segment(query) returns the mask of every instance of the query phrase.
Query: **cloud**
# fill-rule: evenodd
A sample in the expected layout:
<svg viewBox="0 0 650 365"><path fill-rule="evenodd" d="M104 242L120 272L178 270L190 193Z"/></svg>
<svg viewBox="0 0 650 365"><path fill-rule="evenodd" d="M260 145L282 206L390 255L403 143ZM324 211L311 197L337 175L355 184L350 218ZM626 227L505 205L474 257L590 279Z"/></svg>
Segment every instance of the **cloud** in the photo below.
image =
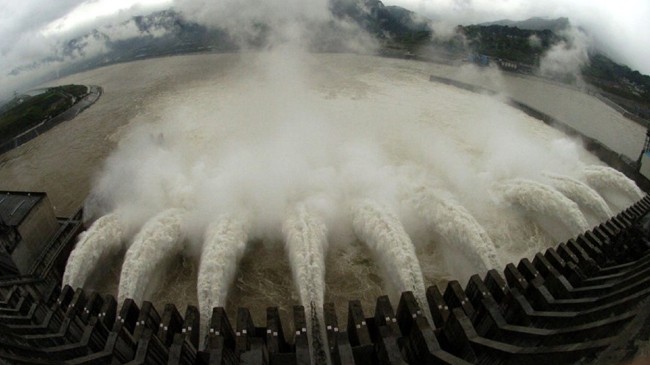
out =
<svg viewBox="0 0 650 365"><path fill-rule="evenodd" d="M15 91L20 91L58 75L59 70L69 68L71 63L89 59L110 51L115 42L146 36L159 37L168 33L173 26L160 26L149 24L144 30L139 21L134 23L133 16L149 16L154 10L173 9L187 21L218 29L225 29L238 44L245 48L250 45L263 46L291 45L314 50L344 50L367 51L375 47L375 41L354 22L332 17L329 0L304 1L300 0L223 0L217 1L195 0L69 0L54 4L40 4L35 0L29 0L18 5L12 4L8 13L14 13L15 17L2 16L4 21L0 26L0 83L0 100L7 98ZM343 3L354 0L336 0Z"/></svg>
<svg viewBox="0 0 650 365"><path fill-rule="evenodd" d="M241 43L254 42L269 35L269 28L273 30L272 34L278 43L282 39L291 39L296 40L305 37L303 23L312 23L326 20L328 15L327 0L306 1L300 0L251 0L247 1L231 0L210 1L206 0L177 0L174 4L174 8L181 13L189 20L216 28L227 29L232 36Z"/></svg>
<svg viewBox="0 0 650 365"><path fill-rule="evenodd" d="M15 91L22 91L32 85L57 76L59 72L71 63L91 58L104 53L111 49L110 42L123 40L138 36L160 36L164 34L164 29L152 27L146 31L141 31L133 20L133 15L146 14L158 9L154 4L170 4L169 0L147 0L141 3L135 3L131 0L119 0L112 3L114 12L107 16L106 9L107 1L64 0L45 4L36 0L7 3L5 10L0 15L0 88L0 100L7 98ZM93 22L79 22L80 15L83 11Z"/></svg>
<svg viewBox="0 0 650 365"><path fill-rule="evenodd" d="M152 11L167 7L172 4L172 0L96 0L90 1L86 0L80 4L64 16L52 22L44 29L44 33L59 33L81 28L95 27L111 21L116 22L115 17L125 19L134 15L141 15L146 14Z"/></svg>
<svg viewBox="0 0 650 365"><path fill-rule="evenodd" d="M184 13L189 19L193 19L202 24L212 25L232 29L245 29L250 27L250 23L270 22L274 25L284 21L296 22L302 20L308 21L327 20L329 16L328 1L324 0L305 1L301 0L251 0L247 1L233 0L210 1L204 0L176 0L174 4L175 9Z"/></svg>
<svg viewBox="0 0 650 365"><path fill-rule="evenodd" d="M47 5L47 12L40 8L41 2L34 0L10 2L3 4L3 10L0 14L0 69L5 70L19 64L21 60L30 60L51 53L51 48L47 38L40 33L42 28L74 9L82 1L76 0L66 0L54 2Z"/></svg>
<svg viewBox="0 0 650 365"><path fill-rule="evenodd" d="M52 49L71 39L81 36L95 28L122 22L137 14L145 14L159 8L152 6L139 5L130 0L119 0L112 3L112 13L106 13L106 0L95 1L73 0L64 0L44 3L37 0L27 0L3 3L3 10L0 14L0 65L4 71L22 63L26 63L52 55ZM143 4L166 3L162 0L145 0ZM79 18L92 19L83 23Z"/></svg>
<svg viewBox="0 0 650 365"><path fill-rule="evenodd" d="M540 73L545 76L558 77L569 75L580 75L582 67L589 62L589 58L588 54L591 42L588 36L582 31L573 27L559 34L567 40L561 41L550 48L540 59Z"/></svg>
<svg viewBox="0 0 650 365"><path fill-rule="evenodd" d="M529 37L529 44L532 48L536 48L538 49L542 47L542 42L540 38L535 34L534 34Z"/></svg>

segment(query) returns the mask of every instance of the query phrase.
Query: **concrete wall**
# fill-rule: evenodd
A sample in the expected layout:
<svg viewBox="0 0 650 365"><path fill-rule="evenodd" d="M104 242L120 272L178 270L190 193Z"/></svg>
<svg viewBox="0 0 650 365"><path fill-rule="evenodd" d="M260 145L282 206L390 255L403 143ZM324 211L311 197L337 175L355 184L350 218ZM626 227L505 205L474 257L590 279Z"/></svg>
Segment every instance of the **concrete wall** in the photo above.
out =
<svg viewBox="0 0 650 365"><path fill-rule="evenodd" d="M48 198L44 197L38 204L34 206L28 215L18 227L18 231L22 237L22 241L15 250L12 255L14 261L19 270L24 273L29 269L34 261L42 251L43 247L55 234L59 227L53 208Z"/></svg>
<svg viewBox="0 0 650 365"><path fill-rule="evenodd" d="M643 155L641 167L640 172L643 176L648 177L650 178L650 157L647 153Z"/></svg>

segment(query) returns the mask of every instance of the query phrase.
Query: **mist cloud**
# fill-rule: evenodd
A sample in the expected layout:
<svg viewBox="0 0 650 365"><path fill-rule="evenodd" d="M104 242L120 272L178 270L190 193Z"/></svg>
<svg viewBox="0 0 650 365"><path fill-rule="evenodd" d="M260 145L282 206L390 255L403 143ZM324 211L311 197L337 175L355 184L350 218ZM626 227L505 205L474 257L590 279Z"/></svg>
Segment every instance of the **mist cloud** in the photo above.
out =
<svg viewBox="0 0 650 365"><path fill-rule="evenodd" d="M564 154L566 148L582 149L565 137L538 138L543 134L526 129L536 121L493 99L433 85L420 73L409 75L396 63L393 70L381 66L400 61L332 55L313 55L306 52L325 29L354 35L347 43L365 47L368 38L354 23L332 17L327 1L230 1L208 2L181 0L175 6L187 19L229 31L242 45L263 43L270 52L219 56L230 60L226 79L208 80L172 91L164 90L146 106L152 113L138 114L121 132L122 138L97 177L84 214L115 216L128 241L117 297L141 300L157 270L163 271L177 254L195 255L204 250L207 227L225 227L217 232L245 231L235 236L256 238L271 246L286 241L295 279L303 305L320 309L325 287L317 283L325 277L324 259L329 234L349 239L331 241L343 246L353 241L354 236L365 243L384 268L398 273L385 278L396 292L411 290L424 303L424 280L408 230L402 226L426 227L449 239L450 247L462 242L466 252L478 247L487 269L508 260L506 249L500 259L483 223L500 239L502 234L490 219L513 216L514 225L523 225L524 216L557 217L567 205L576 224L549 233L545 241L565 239L588 226L578 206L550 187L541 189L554 199L539 194L543 171L575 178L587 162L580 153ZM106 32L82 38L83 45L72 58L102 52L102 39L124 39L143 32L127 23L118 29L105 25ZM427 197L441 213L432 212L423 219L403 198L414 195ZM92 258L74 253L69 269ZM549 59L562 60L562 49L549 54ZM520 244L522 237L508 236L507 244ZM206 319L212 304L201 304ZM352 73L341 72L356 60ZM246 217L240 221L219 217ZM235 273L237 262L227 263ZM333 65L320 62L329 57ZM213 273L209 269L199 281ZM567 51L576 45L567 43Z"/></svg>

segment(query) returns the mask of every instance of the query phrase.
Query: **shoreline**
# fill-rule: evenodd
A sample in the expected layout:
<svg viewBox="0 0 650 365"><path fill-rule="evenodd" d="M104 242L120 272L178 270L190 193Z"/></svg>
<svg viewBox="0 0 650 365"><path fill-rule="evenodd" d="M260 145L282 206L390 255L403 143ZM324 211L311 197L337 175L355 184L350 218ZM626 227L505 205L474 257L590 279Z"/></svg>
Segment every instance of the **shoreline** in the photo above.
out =
<svg viewBox="0 0 650 365"><path fill-rule="evenodd" d="M87 95L82 98L65 111L30 128L15 136L8 141L0 145L0 155L12 150L48 131L63 122L68 121L73 119L86 109L94 104L101 96L103 92L103 88L96 85L86 85L89 91Z"/></svg>

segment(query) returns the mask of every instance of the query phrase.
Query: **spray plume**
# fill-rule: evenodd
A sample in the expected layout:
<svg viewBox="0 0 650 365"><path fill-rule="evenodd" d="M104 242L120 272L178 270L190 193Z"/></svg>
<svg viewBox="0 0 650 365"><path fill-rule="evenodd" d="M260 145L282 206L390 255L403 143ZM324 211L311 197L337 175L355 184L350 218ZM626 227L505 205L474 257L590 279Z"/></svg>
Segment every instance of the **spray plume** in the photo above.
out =
<svg viewBox="0 0 650 365"><path fill-rule="evenodd" d="M118 302L122 303L126 298L131 298L140 304L144 298L150 281L161 268L166 260L181 252L184 237L183 228L183 220L187 212L182 209L173 208L161 212L146 223L135 237L132 246L127 250L122 269L118 291Z"/></svg>
<svg viewBox="0 0 650 365"><path fill-rule="evenodd" d="M71 253L68 259L62 281L64 285L69 285L73 288L83 287L87 279L94 269L98 267L103 260L121 249L125 238L123 228L117 214L113 213L104 216L95 221L89 229L81 234L80 238L74 249Z"/></svg>
<svg viewBox="0 0 650 365"><path fill-rule="evenodd" d="M249 227L245 218L232 215L224 215L209 225L205 233L198 274L197 293L202 324L202 330L206 328L213 308L220 306L225 306L228 290L234 279L239 262L244 254L248 238Z"/></svg>
<svg viewBox="0 0 650 365"><path fill-rule="evenodd" d="M418 212L426 222L430 229L440 237L450 246L458 246L465 257L469 259L474 268L482 272L492 269L497 269L501 267L494 244L487 233L466 208L461 205L448 193L431 188L425 185L419 185L410 190L410 203L415 206Z"/></svg>
<svg viewBox="0 0 650 365"><path fill-rule="evenodd" d="M641 200L644 196L644 194L633 181L620 172L610 167L606 166L590 165L592 166L587 166L581 171L588 185L599 191L604 190L611 190L620 191L634 201Z"/></svg>
<svg viewBox="0 0 650 365"><path fill-rule="evenodd" d="M400 291L412 291L422 308L426 308L427 302L424 293L424 284L421 270L414 246L396 215L386 206L370 200L361 200L352 205L352 223L354 231L358 238L365 243L379 260L385 269L390 268L391 274L386 277L387 281L392 283L394 289Z"/></svg>
<svg viewBox="0 0 650 365"><path fill-rule="evenodd" d="M309 212L304 205L299 205L289 212L283 226L283 230L285 237L286 247L291 265L295 282L298 288L302 304L306 309L309 320L307 324L310 336L308 336L314 356L320 358L326 358L328 353L327 348L323 309L324 303L325 281L325 257L327 249L327 230L325 224L317 217Z"/></svg>
<svg viewBox="0 0 650 365"><path fill-rule="evenodd" d="M552 174L545 174L549 179L551 185L557 190L580 206L583 207L593 213L599 221L607 221L613 214L606 202L596 191L583 182L567 176Z"/></svg>
<svg viewBox="0 0 650 365"><path fill-rule="evenodd" d="M174 90L149 102L145 111L121 131L120 142L104 168L94 191L110 212L116 206L131 226L140 227L146 218L174 207L185 207L192 218L187 232L192 238L204 236L208 226L223 215L243 209L249 212L247 237L270 244L283 240L282 226L289 220L286 213L309 197L322 196L325 208L316 211L326 223L330 237L345 237L331 242L346 245L352 232L378 249L381 244L410 258L404 261L378 251L378 263L394 282L396 290L416 288L421 294L424 286L409 235L412 222L421 222L423 214L429 215L440 235L453 240L478 267L498 267L486 232L500 234L491 217L488 187L496 182L547 171L565 175L578 164L580 155L557 152L556 133L544 134L547 128L494 100L427 82L425 70L408 71L412 64L401 61L344 55L290 55L280 52L252 54L222 55L210 59L224 69L207 76L205 82ZM348 202L368 197L392 203L405 177L404 166L415 166L429 176L437 176L458 201L437 191L418 193L446 208L426 213L423 199L419 213L399 211L399 218L382 208L368 209L363 204L351 217ZM531 216L545 214L571 224L571 235L587 228L576 205L548 186L544 191L551 199L540 199L530 186L528 194L511 197L525 206L532 203ZM383 229L374 226L383 220L396 227L390 245L379 238ZM499 258L508 257L508 243L517 244L518 236L500 246ZM124 264L127 271L137 262L131 258ZM123 275L121 288L128 286L129 275ZM201 274L200 293L207 277ZM180 250L180 246L168 244L173 252ZM440 103L430 103L433 94ZM408 108L397 108L393 105L412 105ZM505 137L495 132L507 129ZM202 304L202 311L213 304ZM413 278L404 269L414 271ZM206 61L205 69L214 68ZM394 263L408 261L408 265Z"/></svg>
<svg viewBox="0 0 650 365"><path fill-rule="evenodd" d="M501 191L506 201L517 205L524 209L528 214L542 224L545 219L552 218L558 223L564 226L569 237L579 234L589 229L586 219L580 210L577 204L572 201L553 188L535 181L523 179L513 179L506 182L501 185ZM552 229L550 226L545 226L546 231ZM554 232L549 232L552 236Z"/></svg>

